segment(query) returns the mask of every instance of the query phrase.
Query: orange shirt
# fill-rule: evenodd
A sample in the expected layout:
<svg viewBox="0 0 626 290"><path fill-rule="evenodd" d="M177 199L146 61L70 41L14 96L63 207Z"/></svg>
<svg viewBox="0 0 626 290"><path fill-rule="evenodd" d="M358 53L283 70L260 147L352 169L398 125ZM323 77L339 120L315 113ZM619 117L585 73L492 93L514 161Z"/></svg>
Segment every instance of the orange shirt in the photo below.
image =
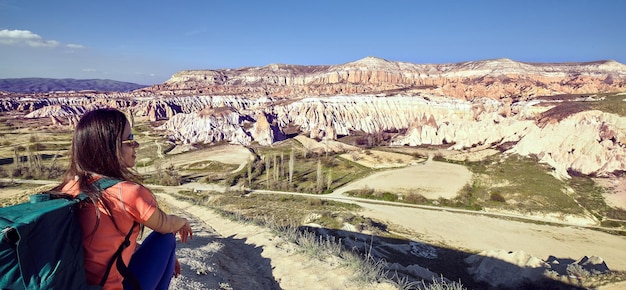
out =
<svg viewBox="0 0 626 290"><path fill-rule="evenodd" d="M101 197L108 202L111 212L110 214L101 204L98 205L99 221L92 204L81 208L78 212L82 227L85 265L87 280L90 285L98 285L111 258L124 240L135 220L142 225L157 210L157 203L152 193L142 186L128 181L123 181L105 190ZM123 278L117 269L114 262L107 280L104 289L123 289ZM136 242L139 232L139 227L135 227L130 239L131 243L122 253L123 261L127 266L136 247ZM77 182L70 182L63 187L62 191L75 196L80 192ZM112 214L115 219L110 219Z"/></svg>

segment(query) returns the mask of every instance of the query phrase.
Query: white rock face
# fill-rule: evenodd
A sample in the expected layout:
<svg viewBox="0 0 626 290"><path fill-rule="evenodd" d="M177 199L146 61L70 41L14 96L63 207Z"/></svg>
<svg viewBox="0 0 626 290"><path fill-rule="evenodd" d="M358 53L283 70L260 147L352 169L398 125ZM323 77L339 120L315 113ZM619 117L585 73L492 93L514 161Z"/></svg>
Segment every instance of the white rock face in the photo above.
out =
<svg viewBox="0 0 626 290"><path fill-rule="evenodd" d="M82 115L86 110L86 108L79 106L57 105L48 106L41 108L43 109L36 110L30 113L25 116L27 118L37 118L48 117L65 118L78 115Z"/></svg>
<svg viewBox="0 0 626 290"><path fill-rule="evenodd" d="M184 144L205 143L215 143L226 140L234 144L250 145L252 138L242 128L239 124L239 114L232 112L221 116L203 116L197 113L186 114L184 113L174 115L170 120L156 129L166 130L174 139L181 140Z"/></svg>
<svg viewBox="0 0 626 290"><path fill-rule="evenodd" d="M626 170L626 118L598 111L587 111L572 115L557 123L549 123L542 127L532 124L511 152L526 156L533 155L540 157L543 162L550 164L561 177L569 177L568 170L588 175L606 176L613 172Z"/></svg>
<svg viewBox="0 0 626 290"><path fill-rule="evenodd" d="M253 126L250 132L254 141L256 141L261 145L267 146L273 144L274 142L283 140L286 138L280 127L278 127L274 124L270 124L270 122L264 112L257 113L256 121Z"/></svg>

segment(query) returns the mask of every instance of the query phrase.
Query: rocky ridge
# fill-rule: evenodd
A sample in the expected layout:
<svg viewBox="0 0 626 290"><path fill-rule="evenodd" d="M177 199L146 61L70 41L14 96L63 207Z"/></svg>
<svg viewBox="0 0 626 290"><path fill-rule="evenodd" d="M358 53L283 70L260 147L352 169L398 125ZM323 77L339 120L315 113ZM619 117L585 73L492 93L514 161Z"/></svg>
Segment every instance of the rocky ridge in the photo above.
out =
<svg viewBox="0 0 626 290"><path fill-rule="evenodd" d="M318 66L302 66L274 64L262 67L251 67L235 69L209 70L189 70L176 73L167 82L142 90L176 95L221 94L286 97L325 96L349 94L386 93L401 91L410 93L421 92L463 99L486 97L498 99L507 97L518 98L531 98L535 96L546 95L617 91L625 91L626 65L613 61L601 61L581 63L530 63L518 62L508 59L499 59L448 64L415 64L403 62L395 62L373 57L367 57L360 60L340 65Z"/></svg>

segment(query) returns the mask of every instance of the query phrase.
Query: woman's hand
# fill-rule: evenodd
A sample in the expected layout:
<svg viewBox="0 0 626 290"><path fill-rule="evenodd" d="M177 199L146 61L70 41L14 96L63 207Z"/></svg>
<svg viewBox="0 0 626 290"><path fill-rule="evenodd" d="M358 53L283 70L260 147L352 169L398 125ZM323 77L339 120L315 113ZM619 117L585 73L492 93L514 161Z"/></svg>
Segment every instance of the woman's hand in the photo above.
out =
<svg viewBox="0 0 626 290"><path fill-rule="evenodd" d="M174 275L174 277L178 277L181 273L181 266L176 256L175 260Z"/></svg>
<svg viewBox="0 0 626 290"><path fill-rule="evenodd" d="M188 221L185 221L185 223L177 232L179 235L182 243L186 243L188 237L191 239L193 239L193 235L191 227Z"/></svg>
<svg viewBox="0 0 626 290"><path fill-rule="evenodd" d="M188 238L192 238L192 232L191 227L188 220L184 218L174 215L169 215L164 213L161 209L157 208L155 211L147 221L145 221L144 225L151 229L163 234L170 233L179 234L182 242L186 242Z"/></svg>

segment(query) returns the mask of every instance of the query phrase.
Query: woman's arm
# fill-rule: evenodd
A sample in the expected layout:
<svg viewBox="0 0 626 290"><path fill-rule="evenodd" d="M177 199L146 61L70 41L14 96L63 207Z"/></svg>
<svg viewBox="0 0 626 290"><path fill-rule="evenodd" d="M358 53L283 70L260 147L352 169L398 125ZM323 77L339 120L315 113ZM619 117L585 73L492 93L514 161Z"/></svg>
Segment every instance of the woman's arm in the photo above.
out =
<svg viewBox="0 0 626 290"><path fill-rule="evenodd" d="M169 215L164 213L161 209L157 208L154 212L150 217L144 224L144 225L153 230L160 233L178 233L182 243L186 242L188 237L193 238L192 230L189 223L186 219L179 217L175 215Z"/></svg>

